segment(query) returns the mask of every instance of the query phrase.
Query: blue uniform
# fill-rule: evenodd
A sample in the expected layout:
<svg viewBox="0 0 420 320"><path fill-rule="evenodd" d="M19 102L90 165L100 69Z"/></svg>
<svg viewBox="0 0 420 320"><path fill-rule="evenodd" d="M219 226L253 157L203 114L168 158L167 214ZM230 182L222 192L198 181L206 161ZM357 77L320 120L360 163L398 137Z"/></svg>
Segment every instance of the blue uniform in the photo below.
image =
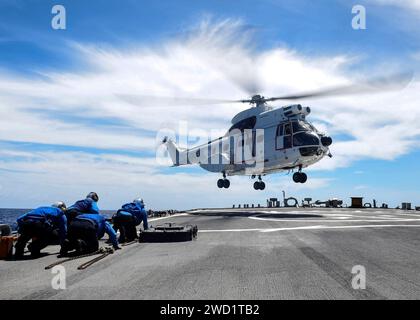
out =
<svg viewBox="0 0 420 320"><path fill-rule="evenodd" d="M54 207L40 207L33 210L21 216L17 219L18 228L20 228L24 222L40 222L44 223L48 225L53 229L58 229L59 238L61 243L63 242L66 236L67 230L67 220L66 216L62 210L58 208Z"/></svg>
<svg viewBox="0 0 420 320"><path fill-rule="evenodd" d="M117 211L117 216L122 215L128 215L133 217L135 222L136 226L143 222L144 228L146 231L148 228L147 213L143 205L136 203L128 203L123 205L121 209Z"/></svg>
<svg viewBox="0 0 420 320"><path fill-rule="evenodd" d="M99 210L98 206L96 202L90 198L85 198L87 199L80 200L78 201L66 210L70 211L74 210L80 213L93 214L99 214Z"/></svg>
<svg viewBox="0 0 420 320"><path fill-rule="evenodd" d="M92 221L96 225L97 235L98 239L100 239L104 236L105 232L109 237L110 240L114 247L118 246L117 236L114 230L110 224L111 223L107 222L105 217L99 214L81 214L76 217L75 220L88 220Z"/></svg>

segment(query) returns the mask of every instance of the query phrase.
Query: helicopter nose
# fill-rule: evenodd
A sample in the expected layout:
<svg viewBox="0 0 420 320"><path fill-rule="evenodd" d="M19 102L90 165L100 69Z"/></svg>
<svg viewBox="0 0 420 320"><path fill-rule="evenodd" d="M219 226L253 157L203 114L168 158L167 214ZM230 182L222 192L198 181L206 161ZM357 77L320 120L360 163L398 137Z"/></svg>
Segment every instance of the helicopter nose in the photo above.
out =
<svg viewBox="0 0 420 320"><path fill-rule="evenodd" d="M321 138L321 142L324 147L327 147L331 145L332 143L332 138L328 136L324 136L322 137Z"/></svg>

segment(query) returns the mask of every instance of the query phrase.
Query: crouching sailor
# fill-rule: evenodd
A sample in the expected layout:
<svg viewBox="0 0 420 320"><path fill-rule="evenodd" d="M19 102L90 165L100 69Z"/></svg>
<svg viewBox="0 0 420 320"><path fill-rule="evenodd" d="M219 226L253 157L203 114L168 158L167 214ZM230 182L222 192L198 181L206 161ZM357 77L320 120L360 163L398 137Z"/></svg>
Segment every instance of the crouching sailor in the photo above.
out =
<svg viewBox="0 0 420 320"><path fill-rule="evenodd" d="M68 251L75 250L77 254L86 254L94 252L99 249L99 241L104 235L106 233L115 250L119 249L116 233L110 224L103 215L97 214L80 214L69 223L67 237L60 253L62 255L66 255Z"/></svg>
<svg viewBox="0 0 420 320"><path fill-rule="evenodd" d="M75 218L77 216L81 214L99 214L99 209L97 203L99 200L98 194L94 192L90 192L86 197L86 198L78 201L68 208L66 212L66 215L69 222Z"/></svg>
<svg viewBox="0 0 420 320"><path fill-rule="evenodd" d="M137 238L137 233L136 226L140 225L142 221L143 223L144 230L148 229L147 213L145 207L143 199L140 198L135 200L131 203L124 204L113 217L113 223L115 231L120 231L119 243L132 241Z"/></svg>
<svg viewBox="0 0 420 320"><path fill-rule="evenodd" d="M18 231L20 235L15 246L15 257L19 259L23 257L26 244L32 238L32 242L28 246L31 256L35 258L40 256L40 251L49 245L58 244L63 245L67 231L67 221L65 213L66 207L64 202L58 202L50 206L40 207L29 212L21 216L17 219Z"/></svg>

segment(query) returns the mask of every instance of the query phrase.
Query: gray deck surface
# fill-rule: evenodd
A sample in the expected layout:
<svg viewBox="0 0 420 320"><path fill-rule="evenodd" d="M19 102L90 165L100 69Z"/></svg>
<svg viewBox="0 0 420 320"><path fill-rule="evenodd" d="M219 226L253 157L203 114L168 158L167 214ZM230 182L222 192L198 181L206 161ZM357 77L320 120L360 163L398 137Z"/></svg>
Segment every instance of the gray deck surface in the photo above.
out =
<svg viewBox="0 0 420 320"><path fill-rule="evenodd" d="M83 271L77 270L77 266L91 258L85 258L63 264L66 268L67 290L55 290L51 288L52 270L44 270L45 266L55 261L58 247L49 247L43 251L51 254L36 260L12 261L0 261L0 299L390 299L420 299L420 213L415 211L368 209L300 209L288 208L274 209L263 208L259 209L220 209L196 211L149 222L153 225L168 222L198 225L200 232L196 241L181 243L137 243L126 247ZM352 268L355 264L366 267L366 290L356 290L352 288Z"/></svg>

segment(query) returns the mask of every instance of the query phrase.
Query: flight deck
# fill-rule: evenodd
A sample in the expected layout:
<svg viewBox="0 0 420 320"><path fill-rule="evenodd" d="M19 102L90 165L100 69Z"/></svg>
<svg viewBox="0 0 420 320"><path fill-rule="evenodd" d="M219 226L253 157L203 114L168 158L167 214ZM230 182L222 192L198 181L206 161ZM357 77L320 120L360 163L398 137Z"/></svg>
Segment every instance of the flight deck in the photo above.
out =
<svg viewBox="0 0 420 320"><path fill-rule="evenodd" d="M200 209L148 220L152 226L168 222L197 225L199 230L197 239L189 242L167 243L136 243L129 245L99 261L85 270L77 270L77 266L91 258L83 258L65 263L66 279L66 290L54 290L51 285L54 274L43 267L56 261L59 247L55 246L45 248L46 255L36 260L0 261L0 299L420 299L420 212L391 209L309 208L256 208L252 209ZM358 265L364 268L366 276L366 289L354 289L353 282Z"/></svg>

